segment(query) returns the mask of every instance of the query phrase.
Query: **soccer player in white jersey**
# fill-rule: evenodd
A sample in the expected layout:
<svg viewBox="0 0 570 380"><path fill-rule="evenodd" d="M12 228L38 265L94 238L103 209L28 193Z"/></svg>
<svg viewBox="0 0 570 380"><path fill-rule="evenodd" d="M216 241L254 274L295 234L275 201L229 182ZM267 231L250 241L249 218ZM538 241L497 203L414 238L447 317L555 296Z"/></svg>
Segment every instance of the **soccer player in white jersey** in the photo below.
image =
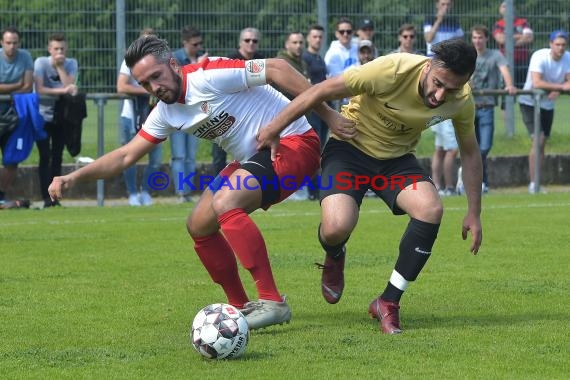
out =
<svg viewBox="0 0 570 380"><path fill-rule="evenodd" d="M147 119L139 133L127 144L99 158L95 162L65 176L54 178L49 190L52 198L57 199L76 182L114 177L130 166L173 133L179 130L216 142L237 160L221 171L210 188L206 188L187 221L187 229L194 242L194 248L213 281L221 286L227 296L228 302L244 311L250 330L286 322L291 319L291 310L275 284L264 240L259 230L248 214L259 208L266 209L284 199L297 190L304 178L310 178L319 167L320 151L319 139L303 116L281 129L279 149L272 155L269 149L256 151L258 131L289 104L289 100L267 83L274 83L288 93L296 95L310 86L307 80L284 61L279 59L251 60L207 59L199 63L180 67L172 57L167 42L155 36L145 36L134 41L126 52L125 60L134 77L146 90L160 100ZM341 122L336 132L349 138L354 134L352 123L343 123L342 117L324 103L315 108L326 122ZM235 255L251 274L255 282L259 299L251 302L240 279ZM281 186L283 176L298 186Z"/></svg>

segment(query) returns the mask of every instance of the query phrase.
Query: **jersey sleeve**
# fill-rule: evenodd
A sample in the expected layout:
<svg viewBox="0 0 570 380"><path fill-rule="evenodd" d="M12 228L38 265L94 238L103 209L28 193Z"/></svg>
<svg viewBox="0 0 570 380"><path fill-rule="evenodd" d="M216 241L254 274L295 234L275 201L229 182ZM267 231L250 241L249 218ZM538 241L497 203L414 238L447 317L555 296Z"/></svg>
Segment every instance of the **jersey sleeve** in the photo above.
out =
<svg viewBox="0 0 570 380"><path fill-rule="evenodd" d="M471 95L464 103L461 108L458 114L452 118L455 131L458 136L468 136L474 133L475 109L475 104L474 100Z"/></svg>
<svg viewBox="0 0 570 380"><path fill-rule="evenodd" d="M205 83L201 84L208 86L208 91L223 93L234 93L246 90L251 87L266 85L266 64L265 59L259 59L246 61L235 59L217 59L212 61L207 61L201 68L204 74L203 76ZM194 83L199 87L200 83Z"/></svg>
<svg viewBox="0 0 570 380"><path fill-rule="evenodd" d="M174 128L167 123L164 116L165 108L165 103L159 102L150 113L138 134L146 140L155 144L158 144L166 140Z"/></svg>

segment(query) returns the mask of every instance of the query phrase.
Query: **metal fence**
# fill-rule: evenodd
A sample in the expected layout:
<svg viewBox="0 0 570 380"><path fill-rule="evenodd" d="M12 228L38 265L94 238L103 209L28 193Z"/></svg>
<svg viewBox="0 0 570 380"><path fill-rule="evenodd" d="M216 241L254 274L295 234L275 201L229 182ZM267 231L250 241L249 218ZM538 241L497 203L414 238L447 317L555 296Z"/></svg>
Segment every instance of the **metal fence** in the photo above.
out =
<svg viewBox="0 0 570 380"><path fill-rule="evenodd" d="M357 24L364 18L370 18L375 24L374 43L381 53L397 47L397 31L400 25L406 22L414 24L418 31L417 48L425 51L425 43L421 32L424 19L434 13L435 0L372 0L368 1L312 0L265 1L257 0L219 0L215 2L204 0L121 0L114 1L58 0L28 1L0 0L0 27L15 25L22 31L23 48L29 49L34 58L47 54L46 49L48 35L57 31L65 31L69 42L69 55L79 59L81 87L87 92L115 92L115 83L119 65L125 48L144 27L152 27L175 48L181 47L180 31L184 25L193 25L201 30L204 35L206 47L211 55L224 56L236 49L240 30L249 26L258 28L261 32L260 50L268 57L275 56L288 32L295 30L305 31L310 24L318 22L326 28L328 41L334 39L334 24L339 17L347 16ZM570 29L569 0L508 0L522 17L527 18L534 30L535 40L532 47L536 49L548 46L547 36L552 30L560 28ZM500 17L498 10L501 0L455 0L454 12L466 32L475 24L484 24L490 29ZM495 46L491 38L490 48Z"/></svg>

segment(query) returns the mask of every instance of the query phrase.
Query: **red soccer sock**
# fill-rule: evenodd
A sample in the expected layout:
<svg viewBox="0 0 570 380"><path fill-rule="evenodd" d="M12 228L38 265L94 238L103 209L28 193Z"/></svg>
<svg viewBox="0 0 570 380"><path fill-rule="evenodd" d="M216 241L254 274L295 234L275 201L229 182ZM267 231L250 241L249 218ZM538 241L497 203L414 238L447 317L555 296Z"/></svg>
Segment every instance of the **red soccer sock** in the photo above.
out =
<svg viewBox="0 0 570 380"><path fill-rule="evenodd" d="M249 301L239 275L237 264L234 254L230 246L222 234L218 231L212 235L203 237L192 237L195 243L194 247L197 254L213 281L221 286L227 297L228 303L238 308L242 308L245 303Z"/></svg>
<svg viewBox="0 0 570 380"><path fill-rule="evenodd" d="M218 217L218 222L229 244L240 261L243 266L250 272L255 282L260 299L270 300L281 302L282 298L276 286L272 273L267 251L264 240L259 230L253 221L243 209L238 208L226 212Z"/></svg>

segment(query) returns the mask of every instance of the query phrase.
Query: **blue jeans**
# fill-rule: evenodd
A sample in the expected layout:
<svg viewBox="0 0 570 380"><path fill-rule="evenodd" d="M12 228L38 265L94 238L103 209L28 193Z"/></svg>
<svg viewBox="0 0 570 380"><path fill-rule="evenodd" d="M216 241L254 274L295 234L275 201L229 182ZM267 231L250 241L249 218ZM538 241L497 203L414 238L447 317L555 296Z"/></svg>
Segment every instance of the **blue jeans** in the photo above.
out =
<svg viewBox="0 0 570 380"><path fill-rule="evenodd" d="M170 135L171 151L171 173L175 187L175 193L180 195L189 193L193 190L187 185L182 182L183 188L180 187L180 176L185 177L196 171L196 156L199 142L198 138L185 132L177 132Z"/></svg>
<svg viewBox="0 0 570 380"><path fill-rule="evenodd" d="M485 107L476 109L475 118L475 129L477 141L478 141L483 163L483 183L488 184L487 161L487 156L491 149L492 148L494 131L494 107Z"/></svg>
<svg viewBox="0 0 570 380"><path fill-rule="evenodd" d="M142 190L150 193L152 189L150 187L148 181L150 175L159 170L162 162L162 145L158 144L149 154L149 163L145 168L143 173ZM121 145L125 145L135 136L137 132L135 129L134 120L125 117L121 117L120 142ZM127 190L130 195L138 193L138 188L136 184L136 165L133 165L123 172L123 176Z"/></svg>

